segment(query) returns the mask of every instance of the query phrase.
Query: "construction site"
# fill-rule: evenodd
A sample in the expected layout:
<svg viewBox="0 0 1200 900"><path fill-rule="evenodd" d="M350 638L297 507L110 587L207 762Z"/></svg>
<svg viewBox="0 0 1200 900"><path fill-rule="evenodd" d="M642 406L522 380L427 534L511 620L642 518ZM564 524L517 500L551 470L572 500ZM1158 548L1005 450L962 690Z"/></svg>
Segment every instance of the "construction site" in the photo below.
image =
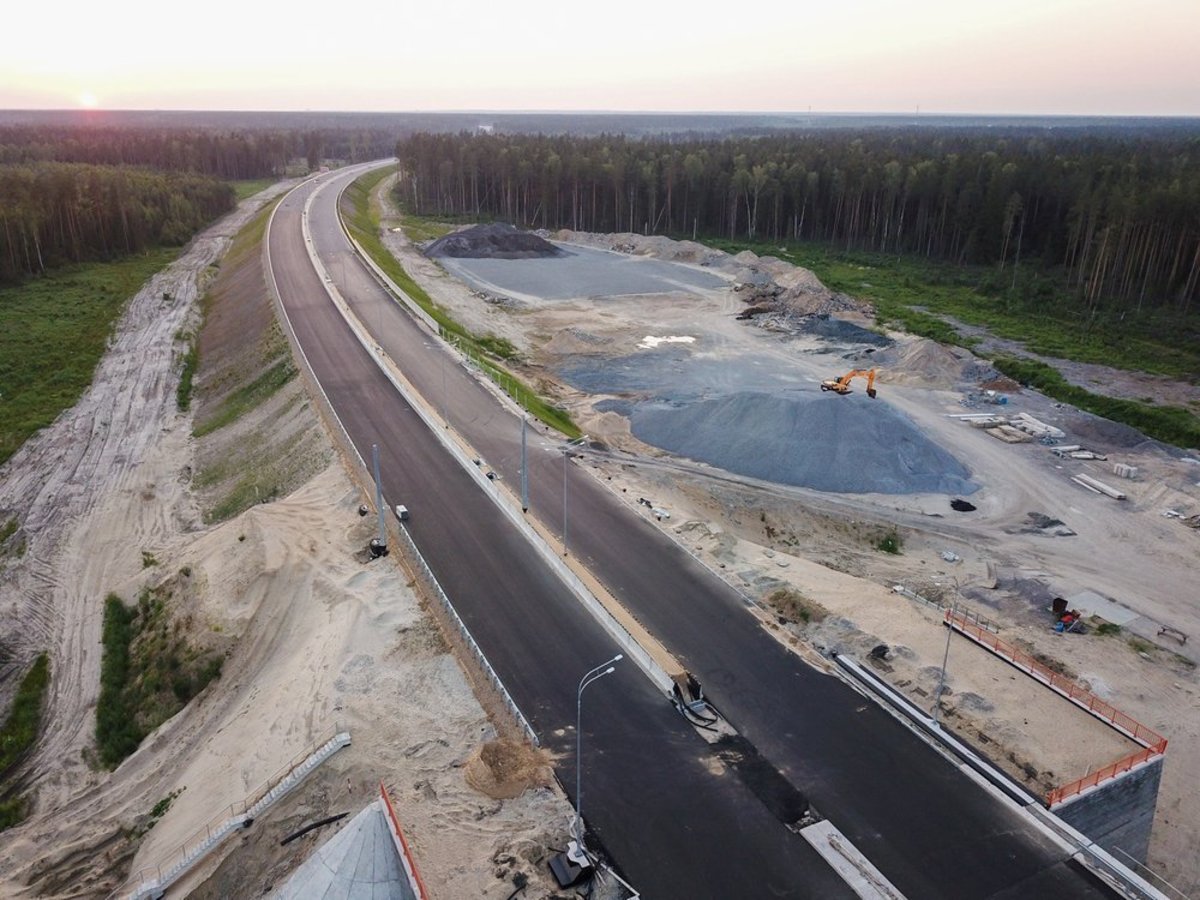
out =
<svg viewBox="0 0 1200 900"><path fill-rule="evenodd" d="M640 235L545 234L546 250L507 257L459 232L454 256L407 244L397 228L391 246L432 295L478 333L501 335L520 349L521 374L568 409L589 437L588 464L628 502L760 606L763 624L798 649L867 658L876 673L915 705L929 712L1049 807L1173 889L1195 891L1200 877L1187 849L1200 839L1200 813L1185 774L1197 764L1197 616L1191 581L1200 541L1200 457L1027 390L968 351L878 327L870 306L828 290L809 272L780 258L725 254L702 245ZM1119 372L1092 372L1087 388L1133 384Z"/></svg>
<svg viewBox="0 0 1200 900"><path fill-rule="evenodd" d="M495 226L451 234L450 249L412 244L391 209L384 240L406 271L468 330L512 342L512 373L567 411L586 433L573 458L623 503L734 588L764 629L814 667L845 677L940 741L957 740L1003 774L1015 794L1049 810L1172 898L1200 892L1200 799L1191 786L1200 757L1194 572L1200 543L1200 457L1026 390L968 352L879 327L872 309L785 260L630 234L519 234ZM373 523L361 515L364 499L298 379L229 428L198 440L174 404L173 345L207 272L271 191L210 232L135 298L91 392L10 461L0 505L26 511L27 554L4 571L8 621L35 632L56 616L67 623L53 702L59 712L18 785L35 799L29 820L6 835L0 892L20 896L132 896L193 865L171 891L205 897L295 894L299 885L360 889L422 879L431 896L559 896L548 867L573 813L545 752L497 732L504 717L442 614L424 602L420 579L388 564L363 566ZM92 724L100 626L93 601L110 591L131 597L168 585L188 602L172 619L175 634L229 649L221 677L110 774L94 766ZM254 356L276 320L253 253L225 264L214 315L217 338ZM265 495L234 517L212 524L208 511L245 469L258 473ZM237 382L219 368L199 378L223 391ZM1092 386L1125 384L1125 374L1094 371ZM216 831L239 835L196 862ZM270 447L285 469L262 463ZM164 292L183 301L164 310Z"/></svg>

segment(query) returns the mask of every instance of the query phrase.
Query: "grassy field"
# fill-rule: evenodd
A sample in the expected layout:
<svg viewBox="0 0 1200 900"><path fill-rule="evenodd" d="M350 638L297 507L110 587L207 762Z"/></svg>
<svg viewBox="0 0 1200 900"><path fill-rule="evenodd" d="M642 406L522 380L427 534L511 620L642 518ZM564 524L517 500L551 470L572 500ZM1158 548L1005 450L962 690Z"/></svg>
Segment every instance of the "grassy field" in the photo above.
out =
<svg viewBox="0 0 1200 900"><path fill-rule="evenodd" d="M41 653L20 683L7 719L0 728L0 774L4 773L24 756L36 741L39 731L45 694L50 682L49 658L46 653ZM27 805L24 797L16 796L0 803L0 831L19 823L24 817Z"/></svg>
<svg viewBox="0 0 1200 900"><path fill-rule="evenodd" d="M128 608L119 596L110 593L105 601L102 637L101 690L97 706L96 734L100 763L110 770L135 751L145 736L179 711L211 681L220 675L224 657L218 653L191 647L181 632L181 620L171 618L169 607L178 584L189 577L184 571L157 588L143 590L136 605Z"/></svg>
<svg viewBox="0 0 1200 900"><path fill-rule="evenodd" d="M257 179L234 181L229 183L234 187L236 199L239 202L259 192L276 183L278 179L269 179Z"/></svg>
<svg viewBox="0 0 1200 900"><path fill-rule="evenodd" d="M23 285L0 289L0 464L7 460L33 434L53 421L63 410L73 406L91 382L114 325L128 301L151 275L165 267L179 254L179 248L169 248L113 263L84 265L56 270Z"/></svg>
<svg viewBox="0 0 1200 900"><path fill-rule="evenodd" d="M356 180L347 190L345 196L350 205L346 215L347 225L352 235L382 270L438 323L444 336L477 362L500 387L516 400L533 416L570 438L577 438L582 434L566 411L546 401L500 363L515 357L515 347L506 339L492 335L476 335L457 322L446 310L436 304L429 296L407 273L395 258L384 246L379 236L380 214L371 199L375 187L395 170L385 167L367 174ZM449 226L431 224L428 220L421 220L423 233L431 233L441 227L448 231Z"/></svg>

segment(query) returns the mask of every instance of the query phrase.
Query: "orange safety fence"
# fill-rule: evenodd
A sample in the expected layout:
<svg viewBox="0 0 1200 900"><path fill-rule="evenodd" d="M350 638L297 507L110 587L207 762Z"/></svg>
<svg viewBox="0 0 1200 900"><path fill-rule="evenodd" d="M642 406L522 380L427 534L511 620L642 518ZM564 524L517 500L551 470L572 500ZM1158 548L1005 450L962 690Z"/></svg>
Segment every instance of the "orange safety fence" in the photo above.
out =
<svg viewBox="0 0 1200 900"><path fill-rule="evenodd" d="M399 841L405 869L415 884L418 900L428 900L428 894L416 866L416 864L392 805L390 797L383 783L380 782L380 791L393 833Z"/></svg>
<svg viewBox="0 0 1200 900"><path fill-rule="evenodd" d="M1093 786L1123 773L1148 760L1165 752L1167 739L1133 719L1071 680L976 624L957 611L948 610L945 615L945 624L985 647L1139 743L1143 747L1126 757L1068 784L1051 790L1046 796L1046 805L1050 807Z"/></svg>

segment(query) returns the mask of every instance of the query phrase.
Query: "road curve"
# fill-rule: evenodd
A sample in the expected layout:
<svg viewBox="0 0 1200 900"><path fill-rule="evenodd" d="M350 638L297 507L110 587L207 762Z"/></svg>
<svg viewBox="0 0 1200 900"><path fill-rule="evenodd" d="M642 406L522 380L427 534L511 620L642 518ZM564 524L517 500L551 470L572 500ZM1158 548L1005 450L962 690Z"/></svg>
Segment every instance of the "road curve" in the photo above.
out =
<svg viewBox="0 0 1200 900"><path fill-rule="evenodd" d="M704 684L710 696L777 777L756 781L746 773L741 793L755 793L769 817L763 834L779 831L790 792L803 794L909 897L1104 896L1091 877L1025 820L983 792L934 751L839 681L815 672L764 632L738 595L647 522L633 515L583 470L567 466L570 548ZM555 731L572 718L573 673L607 657L602 637L595 653L579 638L548 630L542 616L574 604L561 588L538 576L539 593L524 593L498 617L495 600L471 601L471 586L485 573L475 565L487 559L512 563L533 577L537 563L520 554L502 520L476 518L477 506L467 518L487 526L466 553L481 556L464 565L462 514L475 487L469 483L450 500L417 498L412 531L459 609L520 705L553 747ZM315 250L361 320L427 399L445 409L451 422L505 479L519 479L519 423L491 394L446 358L429 336L397 308L354 257L336 219L333 201L341 174L315 200L308 219ZM552 440L541 439L530 449L531 504L535 512L562 509L563 464ZM587 814L598 834L632 874L634 867L619 848L630 822L621 815L622 798L595 790L590 759L586 771ZM346 409L369 432L371 418L408 419L410 439L417 437L415 415L380 388L370 393L370 411ZM669 737L683 754L712 751L684 730ZM417 471L453 481L452 472L434 468L440 452L431 444ZM334 382L349 377L348 361L340 355L321 362ZM517 631L540 630L545 640L514 655ZM740 853L724 841L721 867L743 872ZM651 896L720 896L707 876L704 894L645 889ZM587 746L601 747L608 734L586 732ZM401 479L394 486L409 498L419 484ZM684 767L693 787L713 778ZM588 693L588 712L596 694L613 695L610 684ZM611 787L629 793L618 766ZM315 308L297 303L305 319L319 320ZM333 317L317 329L325 336L334 333ZM729 883L743 886L733 895L746 896L744 874ZM718 825L716 833L746 830ZM688 864L671 856L671 869ZM622 760L636 769L637 756Z"/></svg>
<svg viewBox="0 0 1200 900"><path fill-rule="evenodd" d="M299 231L303 199L315 186L307 184L280 204L268 235L270 260L281 297L299 344L360 454L368 460L372 442L380 446L385 497L412 509L409 532L505 685L556 759L556 771L569 794L574 795L576 685L581 673L616 653L610 640L474 482L447 454L382 374L333 307L307 257ZM646 895L654 898L721 896L848 897L853 895L802 839L788 831L741 781L723 774L713 751L636 669L626 665L588 690L584 707L584 812L589 825L624 873ZM378 313L397 324L397 310L379 305Z"/></svg>

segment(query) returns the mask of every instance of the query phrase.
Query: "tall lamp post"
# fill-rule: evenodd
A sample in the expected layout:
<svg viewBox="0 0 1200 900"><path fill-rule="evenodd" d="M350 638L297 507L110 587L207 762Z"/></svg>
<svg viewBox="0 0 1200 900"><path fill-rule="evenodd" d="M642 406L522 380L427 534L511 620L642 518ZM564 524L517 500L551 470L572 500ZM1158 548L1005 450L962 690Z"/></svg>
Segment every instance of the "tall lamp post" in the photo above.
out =
<svg viewBox="0 0 1200 900"><path fill-rule="evenodd" d="M583 848L581 779L582 767L581 747L582 741L581 715L583 690L588 686L601 678L614 672L616 667L612 664L623 660L623 654L619 653L614 657L588 671L580 680L577 693L577 710L576 795L575 802L576 809L574 825L574 831L581 851Z"/></svg>
<svg viewBox="0 0 1200 900"><path fill-rule="evenodd" d="M567 466L570 453L570 447L562 447L563 463L563 521L562 534L563 554L564 558L568 556L567 533Z"/></svg>

